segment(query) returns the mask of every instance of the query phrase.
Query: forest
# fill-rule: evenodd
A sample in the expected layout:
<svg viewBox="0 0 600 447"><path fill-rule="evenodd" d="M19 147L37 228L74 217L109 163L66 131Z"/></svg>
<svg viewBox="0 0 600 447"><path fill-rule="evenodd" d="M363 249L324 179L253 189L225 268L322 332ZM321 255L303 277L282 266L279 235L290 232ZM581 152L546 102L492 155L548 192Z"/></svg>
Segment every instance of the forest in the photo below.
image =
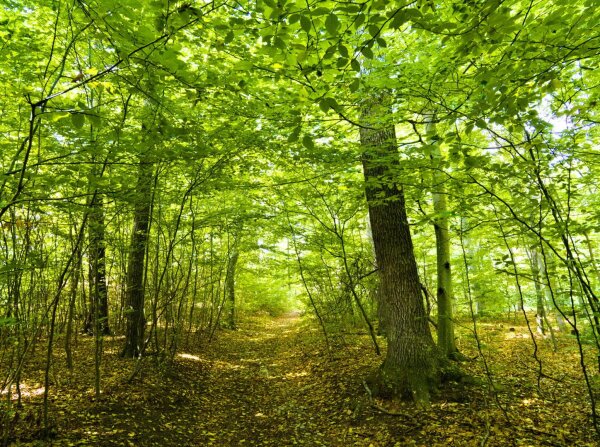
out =
<svg viewBox="0 0 600 447"><path fill-rule="evenodd" d="M0 446L119 446L597 446L600 440L600 150L600 9L596 0L1 0L0 9Z"/></svg>

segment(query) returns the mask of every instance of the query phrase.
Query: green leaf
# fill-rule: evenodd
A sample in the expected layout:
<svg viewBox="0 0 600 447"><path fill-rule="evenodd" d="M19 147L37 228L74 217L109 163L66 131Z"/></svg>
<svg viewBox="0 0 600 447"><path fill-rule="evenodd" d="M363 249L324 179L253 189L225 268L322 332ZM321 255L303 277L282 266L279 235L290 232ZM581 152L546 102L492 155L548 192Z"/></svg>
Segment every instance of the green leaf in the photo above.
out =
<svg viewBox="0 0 600 447"><path fill-rule="evenodd" d="M314 149L314 143L312 137L309 135L305 135L302 140L302 144L308 149Z"/></svg>
<svg viewBox="0 0 600 447"><path fill-rule="evenodd" d="M355 92L359 89L360 85L360 80L357 78L350 83L349 88L351 92Z"/></svg>
<svg viewBox="0 0 600 447"><path fill-rule="evenodd" d="M356 16L354 23L354 27L357 29L364 23L365 19L365 15L361 13Z"/></svg>
<svg viewBox="0 0 600 447"><path fill-rule="evenodd" d="M315 9L310 12L311 16L317 17L320 16L324 15L330 12L330 11L328 8L324 7L320 7Z"/></svg>
<svg viewBox="0 0 600 447"><path fill-rule="evenodd" d="M81 113L72 113L71 116L71 121L73 125L76 129L78 129L82 128L85 123L85 115Z"/></svg>
<svg viewBox="0 0 600 447"><path fill-rule="evenodd" d="M294 128L288 137L287 141L290 142L294 142L298 141L300 132L301 132L301 126L298 126Z"/></svg>
<svg viewBox="0 0 600 447"><path fill-rule="evenodd" d="M245 71L250 69L253 67L253 63L251 61L241 60L234 65L234 69L240 71Z"/></svg>
<svg viewBox="0 0 600 447"><path fill-rule="evenodd" d="M330 35L335 35L337 31L340 26L340 23L338 17L334 14L329 14L326 19L325 22L325 26Z"/></svg>
<svg viewBox="0 0 600 447"><path fill-rule="evenodd" d="M369 25L368 27L368 31L371 36L374 37L375 37L379 34L380 30L379 26L375 25Z"/></svg>
<svg viewBox="0 0 600 447"><path fill-rule="evenodd" d="M68 117L71 114L67 112L54 112L47 115L50 122L56 122L63 119Z"/></svg>
<svg viewBox="0 0 600 447"><path fill-rule="evenodd" d="M342 69L348 64L348 59L344 57L341 57L337 59L337 63L336 64L337 68Z"/></svg>
<svg viewBox="0 0 600 447"><path fill-rule="evenodd" d="M360 64L357 59L356 60L355 58L351 60L351 66L354 71L359 72L360 72L361 68Z"/></svg>
<svg viewBox="0 0 600 447"><path fill-rule="evenodd" d="M302 29L307 33L309 33L312 27L312 22L310 18L304 15L300 16L300 24Z"/></svg>
<svg viewBox="0 0 600 447"><path fill-rule="evenodd" d="M92 125L96 128L97 128L101 127L102 121L99 115L93 114L89 115L88 114L88 119Z"/></svg>
<svg viewBox="0 0 600 447"><path fill-rule="evenodd" d="M233 41L235 36L233 31L229 31L224 40L224 43L227 44Z"/></svg>
<svg viewBox="0 0 600 447"><path fill-rule="evenodd" d="M322 111L327 112L330 108L334 110L338 110L339 106L336 100L330 97L325 97L320 101L319 106L320 107Z"/></svg>
<svg viewBox="0 0 600 447"><path fill-rule="evenodd" d="M349 51L347 47L345 45L341 44L338 46L338 50L341 56L345 58L348 58L349 56Z"/></svg>
<svg viewBox="0 0 600 447"><path fill-rule="evenodd" d="M361 53L368 59L373 59L374 55L371 49L370 48L365 46L361 49Z"/></svg>

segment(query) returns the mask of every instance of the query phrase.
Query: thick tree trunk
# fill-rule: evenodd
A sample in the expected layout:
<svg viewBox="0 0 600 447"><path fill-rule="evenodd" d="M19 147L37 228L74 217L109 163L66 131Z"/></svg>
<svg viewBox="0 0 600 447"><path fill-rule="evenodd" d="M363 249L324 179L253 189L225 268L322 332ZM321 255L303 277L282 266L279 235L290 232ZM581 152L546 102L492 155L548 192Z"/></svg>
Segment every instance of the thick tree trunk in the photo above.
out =
<svg viewBox="0 0 600 447"><path fill-rule="evenodd" d="M144 310L144 303L145 299L144 288L145 255L147 245L152 196L152 165L146 160L140 160L139 164L134 211L134 218L133 231L129 255L126 286L126 336L125 345L122 353L122 357L137 357L141 355L144 342L145 321Z"/></svg>
<svg viewBox="0 0 600 447"><path fill-rule="evenodd" d="M384 125L379 129L372 129L380 126L376 120L378 115L374 106L364 111L363 117L370 128L361 128L360 135L363 152L362 159L373 241L380 277L380 300L381 312L384 316L388 346L385 359L372 384L374 393L402 397L411 397L420 402L427 402L431 390L435 389L440 380L440 354L432 338L423 301L407 216L402 187L395 181L398 173L393 170L399 164L394 125Z"/></svg>

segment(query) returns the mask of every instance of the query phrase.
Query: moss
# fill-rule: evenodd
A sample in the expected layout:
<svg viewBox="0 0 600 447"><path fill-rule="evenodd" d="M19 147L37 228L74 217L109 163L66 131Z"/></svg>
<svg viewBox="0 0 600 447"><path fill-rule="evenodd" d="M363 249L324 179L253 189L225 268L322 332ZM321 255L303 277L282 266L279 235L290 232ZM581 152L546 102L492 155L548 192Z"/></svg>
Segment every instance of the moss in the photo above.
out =
<svg viewBox="0 0 600 447"><path fill-rule="evenodd" d="M370 389L373 397L378 397L386 399L392 399L411 400L420 405L428 405L432 394L436 393L440 384L441 376L433 364L428 369L418 368L411 369L398 367L394 368L385 365L385 363L365 380Z"/></svg>

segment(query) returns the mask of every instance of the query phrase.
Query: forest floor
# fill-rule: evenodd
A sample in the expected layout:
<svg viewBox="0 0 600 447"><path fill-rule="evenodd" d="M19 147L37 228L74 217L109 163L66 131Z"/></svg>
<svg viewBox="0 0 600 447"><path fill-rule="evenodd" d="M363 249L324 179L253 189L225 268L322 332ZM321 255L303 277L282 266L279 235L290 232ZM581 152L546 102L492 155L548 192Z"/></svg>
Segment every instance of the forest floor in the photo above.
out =
<svg viewBox="0 0 600 447"><path fill-rule="evenodd" d="M117 355L123 339L109 336L105 341L102 365L102 395L97 401L94 396L93 338L81 336L78 341L74 369L64 368L64 354L57 352L52 373L49 412L54 434L48 444L60 446L90 445L99 446L394 446L596 446L586 390L579 371L576 345L565 335L561 340L560 354L553 354L548 340L538 340L538 356L543 358L543 375L539 376L539 364L532 355L532 342L525 327L508 328L498 323L480 325L480 341L486 344L485 350L490 376L486 374L482 357L462 365L475 379L473 385L454 384L441 392L429 408L417 408L411 403L370 401L362 381L382 361L374 354L368 335L353 333L332 337L333 350L327 350L317 326L300 317L288 316L279 318L255 317L244 320L236 331L219 331L211 344L199 338L177 354L172 362L159 362L155 356L136 361L122 359ZM40 346L39 363L28 365L23 381L23 408L10 412L10 434L5 426L0 432L11 439L11 445L46 445L34 437L41 427L43 359ZM464 354L476 357L473 340L463 336Z"/></svg>

